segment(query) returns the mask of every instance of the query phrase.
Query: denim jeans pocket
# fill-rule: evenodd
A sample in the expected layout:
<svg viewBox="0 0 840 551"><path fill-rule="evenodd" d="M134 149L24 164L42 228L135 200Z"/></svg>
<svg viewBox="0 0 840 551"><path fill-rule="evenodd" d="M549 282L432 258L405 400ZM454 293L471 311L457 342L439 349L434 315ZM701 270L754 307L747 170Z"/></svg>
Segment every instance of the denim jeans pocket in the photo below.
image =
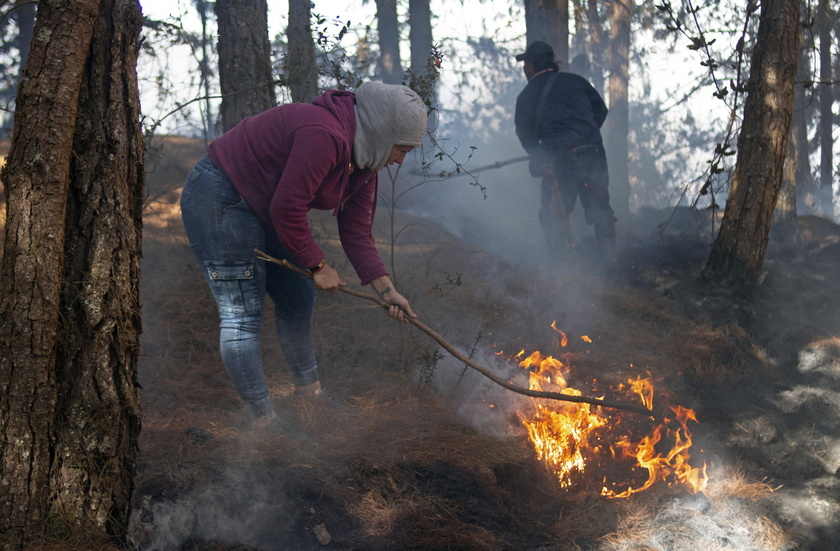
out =
<svg viewBox="0 0 840 551"><path fill-rule="evenodd" d="M220 313L237 314L256 314L262 311L263 293L260 288L258 275L252 262L206 262L205 267L207 280L218 305Z"/></svg>
<svg viewBox="0 0 840 551"><path fill-rule="evenodd" d="M202 171L199 166L195 166L188 175L183 186L180 201L182 207L189 204L191 198L195 189L197 181L200 178Z"/></svg>

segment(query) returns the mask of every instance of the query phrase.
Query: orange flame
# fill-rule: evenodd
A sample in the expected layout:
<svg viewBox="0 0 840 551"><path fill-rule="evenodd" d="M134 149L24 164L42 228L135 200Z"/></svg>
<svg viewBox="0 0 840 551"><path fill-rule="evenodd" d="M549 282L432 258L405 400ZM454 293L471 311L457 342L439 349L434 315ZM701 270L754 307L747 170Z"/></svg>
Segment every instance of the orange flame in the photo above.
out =
<svg viewBox="0 0 840 551"><path fill-rule="evenodd" d="M561 335L561 339L560 344L561 347L566 347L568 343L568 338L566 334L558 328L556 326L556 321L552 321L551 328L559 334Z"/></svg>
<svg viewBox="0 0 840 551"><path fill-rule="evenodd" d="M651 435L645 437L637 444L633 444L626 439L618 442L615 446L620 449L623 458L635 458L640 466L648 470L648 478L641 487L627 489L617 493L604 486L600 494L612 498L624 498L647 489L660 480L672 485L676 483L685 486L693 493L704 490L708 481L705 464L700 468L693 468L688 462L689 456L688 451L692 444L691 433L687 427L687 420L697 421L694 411L681 406L671 407L681 428L673 430L665 429L668 434L674 441L673 448L664 456L656 452L655 447L662 437L663 425L655 426Z"/></svg>
<svg viewBox="0 0 840 551"><path fill-rule="evenodd" d="M692 435L687 425L689 421L698 422L694 411L680 406L671 407L676 419L665 419L650 428L650 420L617 410L610 411L609 423L601 408L585 404L563 403L532 399L533 410L517 412L539 459L556 476L561 487L568 488L600 472L600 494L609 498L625 498L648 489L658 482L685 487L692 493L705 491L708 480L705 464L698 469L689 464ZM568 365L550 356L544 356L538 351L523 359L524 350L514 358L529 372L529 385L532 390L559 392L579 396L582 392L570 387L564 375L568 375ZM639 401L648 409L653 409L655 387L650 377L636 376L619 385L617 390ZM627 473L615 481L614 472ZM566 336L552 324L554 330ZM677 428L668 428L675 423Z"/></svg>

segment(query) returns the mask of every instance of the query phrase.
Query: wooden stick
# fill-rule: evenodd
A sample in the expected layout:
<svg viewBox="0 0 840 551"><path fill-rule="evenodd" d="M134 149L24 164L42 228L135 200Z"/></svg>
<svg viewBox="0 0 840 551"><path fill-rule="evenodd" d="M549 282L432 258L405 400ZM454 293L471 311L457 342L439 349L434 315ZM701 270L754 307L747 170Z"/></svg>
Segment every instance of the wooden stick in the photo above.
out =
<svg viewBox="0 0 840 551"><path fill-rule="evenodd" d="M453 171L448 171L448 174L444 177L438 176L444 179L449 179L464 176L470 176L484 170L493 169L498 169L508 165L529 160L529 155L517 157L481 166L467 169L466 167L462 170L457 172ZM413 175L426 176L428 171L413 170L409 173ZM440 171L440 174L445 174L447 171Z"/></svg>
<svg viewBox="0 0 840 551"><path fill-rule="evenodd" d="M555 392L537 391L515 385L499 377L489 370L464 355L448 342L439 334L417 319L406 316L410 323L431 337L454 357L499 385L514 392L534 398L539 398L578 403L586 403L601 407L625 410L644 415L654 417L654 413L650 410L641 405L628 402L569 395ZM258 259L281 265L297 273L303 277L311 279L313 274L286 260L274 258L261 251L255 249ZM383 308L388 309L391 305L373 295L357 291L341 286L338 290L356 297L371 301Z"/></svg>

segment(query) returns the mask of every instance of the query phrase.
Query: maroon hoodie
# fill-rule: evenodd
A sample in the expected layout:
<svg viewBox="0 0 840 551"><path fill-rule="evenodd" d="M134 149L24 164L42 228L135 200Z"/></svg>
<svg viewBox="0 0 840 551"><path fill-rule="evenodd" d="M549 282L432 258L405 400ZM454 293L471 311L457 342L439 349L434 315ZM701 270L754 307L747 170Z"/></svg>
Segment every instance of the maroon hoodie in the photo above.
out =
<svg viewBox="0 0 840 551"><path fill-rule="evenodd" d="M210 144L208 151L212 162L228 176L239 193L256 215L275 229L282 245L292 253L297 263L305 267L315 267L325 255L313 239L308 219L309 209L333 210L337 220L340 240L343 248L363 284L387 273L376 248L372 231L377 189L377 174L367 169L350 171L351 153L355 132L355 94L344 91L329 91L313 100L313 104L295 103L279 106L244 120Z"/></svg>

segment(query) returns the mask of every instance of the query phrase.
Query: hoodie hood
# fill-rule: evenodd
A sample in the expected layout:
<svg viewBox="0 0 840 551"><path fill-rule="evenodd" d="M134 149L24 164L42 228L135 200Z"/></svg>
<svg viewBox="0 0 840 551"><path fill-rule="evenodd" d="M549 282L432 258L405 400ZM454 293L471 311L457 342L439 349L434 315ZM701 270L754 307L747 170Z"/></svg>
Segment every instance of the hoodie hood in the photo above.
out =
<svg viewBox="0 0 840 551"><path fill-rule="evenodd" d="M425 104L418 94L406 86L385 84L377 82L366 82L357 88L355 113L356 127L353 150L354 160L358 167L378 171L384 167L394 145L420 146L425 134L428 115Z"/></svg>

